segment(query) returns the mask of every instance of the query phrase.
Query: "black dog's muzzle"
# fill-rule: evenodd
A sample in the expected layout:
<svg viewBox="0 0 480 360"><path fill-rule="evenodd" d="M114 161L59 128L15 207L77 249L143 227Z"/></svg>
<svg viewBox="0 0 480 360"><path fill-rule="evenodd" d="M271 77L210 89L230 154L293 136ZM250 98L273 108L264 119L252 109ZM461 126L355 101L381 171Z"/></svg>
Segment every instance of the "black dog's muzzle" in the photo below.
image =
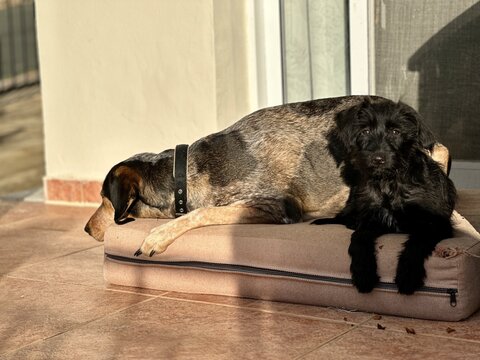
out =
<svg viewBox="0 0 480 360"><path fill-rule="evenodd" d="M386 157L385 154L379 153L373 154L370 161L371 161L372 165L376 166L380 166L385 165L386 161Z"/></svg>

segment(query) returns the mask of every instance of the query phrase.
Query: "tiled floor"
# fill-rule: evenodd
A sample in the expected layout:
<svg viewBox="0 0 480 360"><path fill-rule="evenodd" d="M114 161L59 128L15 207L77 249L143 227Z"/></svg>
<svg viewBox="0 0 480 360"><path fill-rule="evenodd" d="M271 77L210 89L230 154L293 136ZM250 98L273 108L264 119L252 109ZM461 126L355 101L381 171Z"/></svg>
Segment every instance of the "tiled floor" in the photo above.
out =
<svg viewBox="0 0 480 360"><path fill-rule="evenodd" d="M359 359L480 359L480 312L463 322L452 323L418 320L318 307L204 295L192 295L105 285L102 277L103 246L92 239L83 232L83 225L94 210L90 208L51 206L41 203L2 201L0 207L0 359L204 359ZM460 212L468 217L478 228L480 224L480 192L461 192ZM413 328L416 334L407 334L406 328ZM385 329L378 329L377 324L381 324Z"/></svg>
<svg viewBox="0 0 480 360"><path fill-rule="evenodd" d="M40 87L36 85L0 94L0 161L2 165L0 169L0 195L4 195L23 192L26 196L33 189L42 186L42 178L45 173L44 148L43 126Z"/></svg>

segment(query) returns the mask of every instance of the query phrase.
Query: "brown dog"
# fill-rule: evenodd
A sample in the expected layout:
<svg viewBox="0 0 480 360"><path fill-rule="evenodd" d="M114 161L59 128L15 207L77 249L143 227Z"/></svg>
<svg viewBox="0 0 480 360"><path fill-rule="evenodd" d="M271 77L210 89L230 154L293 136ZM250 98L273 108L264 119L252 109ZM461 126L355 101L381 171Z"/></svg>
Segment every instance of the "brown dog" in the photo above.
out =
<svg viewBox="0 0 480 360"><path fill-rule="evenodd" d="M286 224L314 218L331 217L343 208L350 193L341 176L343 154L332 152L331 142L336 140L336 120L339 113L345 111L362 102L392 102L384 98L371 96L347 96L284 105L263 109L248 115L223 131L201 138L188 148L187 175L187 214L153 229L136 254L152 255L164 251L177 238L190 229L210 225L252 223L271 223ZM106 228L113 222L120 224L135 218L173 218L175 214L174 203L173 150L167 150L159 154L144 153L136 155L114 166L107 175L102 188L102 204L87 223L85 230L97 240L102 241ZM427 128L418 128L418 135L425 148L430 151L434 149L434 137ZM437 147L434 152L440 157L449 157L445 147ZM399 103L411 116L418 117L417 113L406 105Z"/></svg>

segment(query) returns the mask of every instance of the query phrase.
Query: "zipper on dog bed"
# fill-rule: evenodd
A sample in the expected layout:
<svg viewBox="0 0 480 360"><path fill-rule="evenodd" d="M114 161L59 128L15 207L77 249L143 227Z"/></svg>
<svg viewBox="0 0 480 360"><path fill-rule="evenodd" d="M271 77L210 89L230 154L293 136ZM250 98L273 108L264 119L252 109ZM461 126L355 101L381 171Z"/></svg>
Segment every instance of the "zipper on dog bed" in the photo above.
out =
<svg viewBox="0 0 480 360"><path fill-rule="evenodd" d="M450 298L450 304L453 308L457 306L457 296L458 290L453 288L446 288L432 287L424 286L420 288L419 287L418 291L428 293L444 294L448 294ZM397 285L394 283L385 282L381 282L375 287L377 288L387 290L391 290L393 291L398 290Z"/></svg>
<svg viewBox="0 0 480 360"><path fill-rule="evenodd" d="M266 275L287 277L313 281L324 282L345 285L353 285L352 280L348 278L341 278L328 276L307 274L275 269L271 269L242 265L227 264L195 261L160 261L125 257L106 253L105 256L110 259L118 261L138 264L167 266L184 267L208 270L225 271L257 275ZM457 307L457 296L458 290L453 288L445 288L424 286L418 289L419 292L449 295L451 307ZM379 282L375 288L390 291L394 291L398 290L397 285L391 282Z"/></svg>

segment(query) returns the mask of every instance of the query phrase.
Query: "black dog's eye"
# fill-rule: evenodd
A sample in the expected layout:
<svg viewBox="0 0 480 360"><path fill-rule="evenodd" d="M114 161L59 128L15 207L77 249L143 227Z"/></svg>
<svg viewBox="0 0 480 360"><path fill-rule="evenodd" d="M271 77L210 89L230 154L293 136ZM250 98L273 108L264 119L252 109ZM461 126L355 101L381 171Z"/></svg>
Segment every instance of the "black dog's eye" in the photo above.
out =
<svg viewBox="0 0 480 360"><path fill-rule="evenodd" d="M365 129L364 129L360 132L365 135L369 135L371 132L371 130L367 128Z"/></svg>
<svg viewBox="0 0 480 360"><path fill-rule="evenodd" d="M400 133L400 131L396 129L391 129L391 133L394 135L399 135Z"/></svg>

